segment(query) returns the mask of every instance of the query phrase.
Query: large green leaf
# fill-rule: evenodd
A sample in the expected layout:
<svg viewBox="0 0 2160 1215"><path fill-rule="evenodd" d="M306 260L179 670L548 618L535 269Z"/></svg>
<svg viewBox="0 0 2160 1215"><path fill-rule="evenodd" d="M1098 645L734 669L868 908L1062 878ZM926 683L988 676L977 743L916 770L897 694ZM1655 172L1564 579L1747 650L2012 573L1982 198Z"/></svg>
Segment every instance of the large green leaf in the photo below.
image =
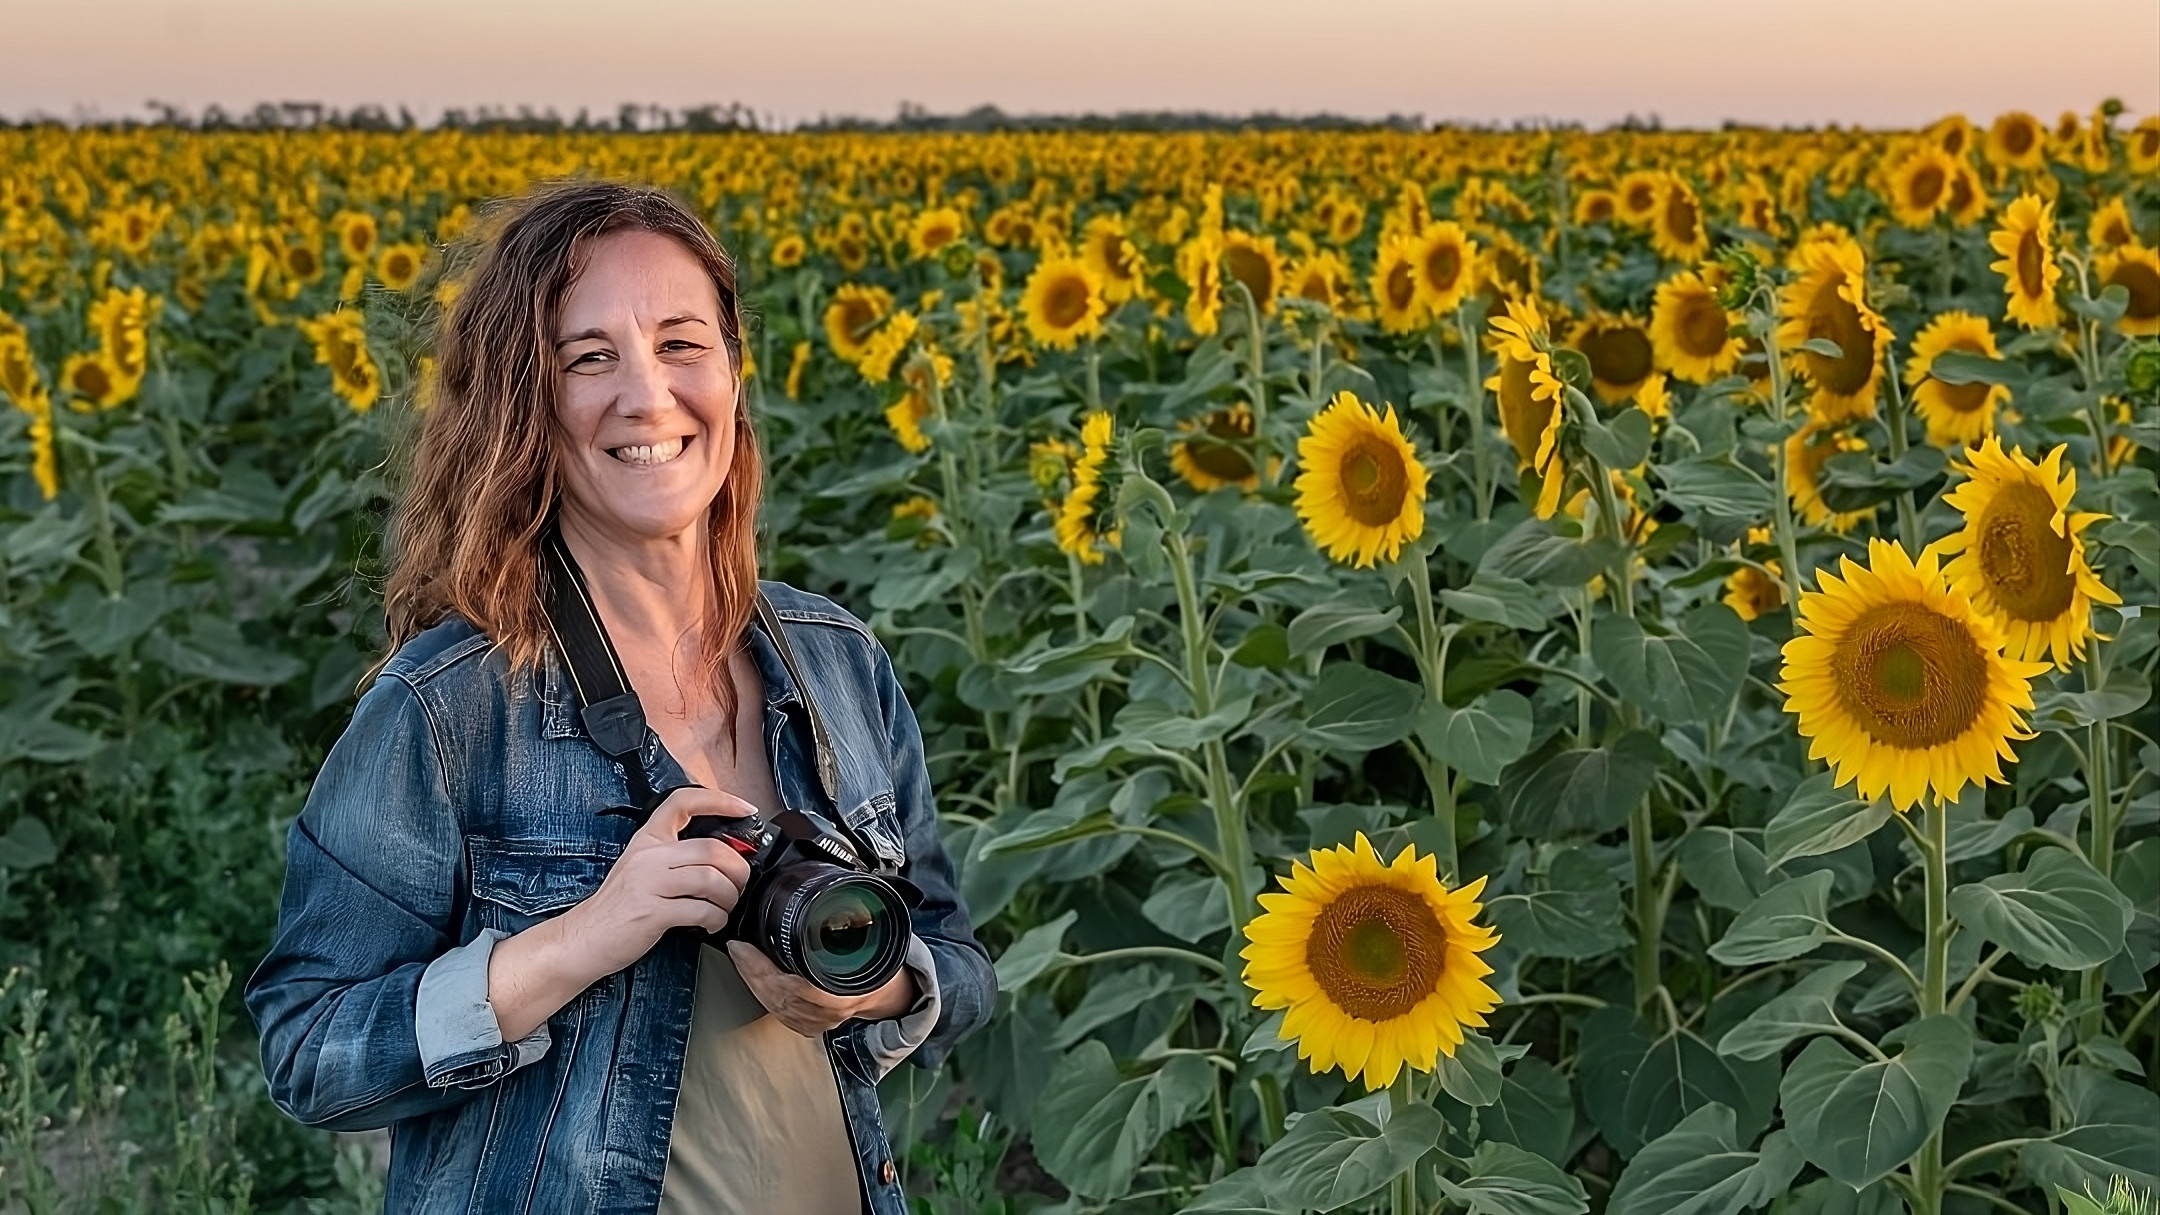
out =
<svg viewBox="0 0 2160 1215"><path fill-rule="evenodd" d="M1330 1211L1370 1194L1407 1169L1437 1143L1445 1122L1430 1106L1413 1104L1393 1113L1383 1130L1358 1114L1337 1106L1303 1114L1282 1138L1262 1155L1257 1167L1278 1209Z"/></svg>
<svg viewBox="0 0 2160 1215"><path fill-rule="evenodd" d="M1724 1058L1689 1028L1651 1030L1626 1009L1611 1007L1584 1019L1579 1083L1585 1111L1619 1155L1630 1158L1645 1143L1666 1133L1691 1113L1715 1102L1735 1109L1743 1139L1761 1132L1776 1104L1777 1065L1773 1062L1754 1063Z"/></svg>
<svg viewBox="0 0 2160 1215"><path fill-rule="evenodd" d="M1611 872L1582 851L1571 847L1555 856L1546 875L1532 875L1529 890L1490 897L1487 901L1490 917L1511 949L1526 957L1592 958L1621 947L1631 939L1624 927L1618 882Z"/></svg>
<svg viewBox="0 0 2160 1215"><path fill-rule="evenodd" d="M2030 965L2072 970L2101 964L2123 949L2131 911L2128 900L2087 862L2063 849L2041 848L2022 870L1958 887L1949 896L1949 910L1955 918Z"/></svg>
<svg viewBox="0 0 2160 1215"><path fill-rule="evenodd" d="M306 668L300 661L265 646L246 641L235 623L222 617L198 616L190 620L184 633L160 629L151 633L142 645L142 654L185 675L234 684L267 687L277 686L299 675Z"/></svg>
<svg viewBox="0 0 2160 1215"><path fill-rule="evenodd" d="M1287 632L1288 651L1294 658L1318 654L1333 644L1385 632L1400 616L1400 607L1378 611L1355 604L1324 602L1302 611L1291 623Z"/></svg>
<svg viewBox="0 0 2160 1215"><path fill-rule="evenodd" d="M1871 803L1838 791L1831 773L1822 772L1803 780L1765 829L1764 852L1770 865L1776 868L1788 860L1834 852L1868 836L1887 822L1893 812L1886 798Z"/></svg>
<svg viewBox="0 0 2160 1215"><path fill-rule="evenodd" d="M1017 992L1050 967L1060 957L1064 934L1078 917L1078 912L1068 910L1053 920L1030 929L1004 951L994 965L999 991L1004 992Z"/></svg>
<svg viewBox="0 0 2160 1215"><path fill-rule="evenodd" d="M2081 1066L2064 1067L2056 1083L2071 1127L2019 1149L2020 1165L2042 1184L2103 1191L2117 1175L2149 1190L2160 1184L2160 1096L2145 1087L2129 1084Z"/></svg>
<svg viewBox="0 0 2160 1215"><path fill-rule="evenodd" d="M1579 832L1601 832L1619 826L1655 781L1659 755L1657 744L1645 734L1636 732L1625 735L1612 746L1561 751L1546 758L1509 790L1507 816L1517 835L1539 840Z"/></svg>
<svg viewBox="0 0 2160 1215"><path fill-rule="evenodd" d="M1761 1005L1725 1033L1716 1046L1720 1054L1750 1060L1768 1059L1778 1055L1790 1044L1801 1037L1838 1030L1842 1026L1835 1012L1835 1001L1843 986L1866 968L1862 961L1829 963L1814 970L1790 988Z"/></svg>
<svg viewBox="0 0 2160 1215"><path fill-rule="evenodd" d="M1466 1207L1470 1215L1577 1215L1590 1209L1582 1182L1548 1160L1509 1143L1489 1140L1479 1144L1469 1163L1467 1178L1458 1183L1442 1175L1438 1183L1443 1194Z"/></svg>
<svg viewBox="0 0 2160 1215"><path fill-rule="evenodd" d="M1761 1206L1786 1192L1804 1163L1786 1131L1772 1131L1758 1151L1747 1150L1737 1136L1734 1111L1722 1104L1710 1104L1692 1113L1670 1131L1642 1149L1621 1173L1605 1215L1730 1215Z"/></svg>
<svg viewBox="0 0 2160 1215"><path fill-rule="evenodd" d="M1765 856L1753 841L1728 827L1698 827L1683 838L1677 852L1682 874L1711 906L1738 912L1754 902L1770 884Z"/></svg>
<svg viewBox="0 0 2160 1215"><path fill-rule="evenodd" d="M1558 609L1551 593L1520 580L1480 571L1465 588L1441 590L1437 596L1440 602L1458 615L1467 619L1503 625L1511 628L1531 630L1547 627Z"/></svg>
<svg viewBox="0 0 2160 1215"><path fill-rule="evenodd" d="M1649 417L1641 409L1630 406L1606 421L1591 415L1583 420L1583 439L1585 448L1608 469L1621 470L1634 468L1642 463L1649 453L1652 427Z"/></svg>
<svg viewBox="0 0 2160 1215"><path fill-rule="evenodd" d="M26 870L50 863L59 853L45 821L32 814L24 814L17 818L5 834L0 836L0 870Z"/></svg>
<svg viewBox="0 0 2160 1215"><path fill-rule="evenodd" d="M1955 1017L1938 1014L1913 1023L1906 1031L1901 1051L1887 1061L1862 1060L1832 1038L1815 1038L1787 1071L1779 1091L1787 1128L1805 1158L1848 1186L1860 1189L1905 1163L1940 1126L1966 1077L1973 1052L1970 1031Z"/></svg>
<svg viewBox="0 0 2160 1215"><path fill-rule="evenodd" d="M1608 539L1584 541L1556 533L1550 523L1532 518L1519 524L1487 549L1482 558L1477 573L1526 582L1576 588L1613 563L1616 549Z"/></svg>
<svg viewBox="0 0 2160 1215"><path fill-rule="evenodd" d="M1479 1113L1479 1130L1485 1137L1527 1149L1557 1164L1565 1164L1576 1109L1567 1078L1543 1060L1532 1056L1519 1060L1503 1077L1499 1102Z"/></svg>
<svg viewBox="0 0 2160 1215"><path fill-rule="evenodd" d="M1753 522L1769 517L1776 508L1772 487L1760 477L1723 455L1654 466L1653 471L1664 486L1664 498L1673 504L1709 514Z"/></svg>
<svg viewBox="0 0 2160 1215"><path fill-rule="evenodd" d="M1047 1171L1073 1192L1094 1199L1116 1198L1129 1190L1134 1173L1164 1135L1186 1121L1207 1102L1214 1087L1214 1069L1199 1055L1175 1055L1157 1071L1122 1082L1107 1046L1090 1040L1073 1051L1055 1073L1035 1112L1034 1150Z"/></svg>
<svg viewBox="0 0 2160 1215"><path fill-rule="evenodd" d="M1829 870L1821 870L1785 881L1767 891L1739 915L1721 939L1708 949L1711 957L1727 965L1746 966L1786 960L1806 954L1821 945L1829 930L1828 899L1835 877Z"/></svg>
<svg viewBox="0 0 2160 1215"><path fill-rule="evenodd" d="M1503 1086L1502 1057L1490 1039L1480 1032L1466 1031L1463 1041L1452 1056L1443 1054L1436 1059L1436 1069L1444 1091L1465 1105L1473 1107L1489 1106L1499 1100ZM1518 1052L1524 1049L1518 1046L1511 1049Z"/></svg>
<svg viewBox="0 0 2160 1215"><path fill-rule="evenodd" d="M1652 635L1634 618L1617 614L1601 615L1592 626L1591 651L1599 667L1625 699L1669 723L1702 722L1722 717L1745 677L1751 637L1735 611L1720 602L1690 610L1670 635Z"/></svg>
<svg viewBox="0 0 2160 1215"><path fill-rule="evenodd" d="M1507 765L1520 758L1528 748L1533 727L1530 701L1519 693L1504 688L1491 690L1458 710L1441 702L1427 699L1420 712L1416 734L1430 757L1464 774L1471 780L1488 784L1497 782Z"/></svg>
<svg viewBox="0 0 2160 1215"><path fill-rule="evenodd" d="M1416 724L1423 693L1419 686L1354 663L1339 663L1326 668L1304 698L1303 731L1307 739L1320 748L1353 753L1370 751L1405 738Z"/></svg>

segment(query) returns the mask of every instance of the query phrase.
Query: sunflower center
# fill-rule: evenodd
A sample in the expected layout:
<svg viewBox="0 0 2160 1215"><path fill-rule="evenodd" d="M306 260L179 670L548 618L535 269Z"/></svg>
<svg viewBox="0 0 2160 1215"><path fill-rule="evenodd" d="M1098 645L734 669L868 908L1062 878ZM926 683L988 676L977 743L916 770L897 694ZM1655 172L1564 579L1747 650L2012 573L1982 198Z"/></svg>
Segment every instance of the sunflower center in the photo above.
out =
<svg viewBox="0 0 2160 1215"><path fill-rule="evenodd" d="M2018 483L2004 487L1993 498L1979 520L1978 559L1985 581L2001 608L2015 619L2046 622L2057 618L2072 605L2075 589L2070 538L2056 534L2051 522L2058 509L2050 495L2037 485Z"/></svg>
<svg viewBox="0 0 2160 1215"><path fill-rule="evenodd" d="M1453 290L1458 280L1462 267L1461 249L1453 244L1442 244L1430 252L1425 260L1424 271L1427 283L1435 292L1443 295Z"/></svg>
<svg viewBox="0 0 2160 1215"><path fill-rule="evenodd" d="M2021 122L2013 122L2007 126L2003 133L2003 147L2013 157L2025 155L2033 146L2037 138L2037 133L2031 124Z"/></svg>
<svg viewBox="0 0 2160 1215"><path fill-rule="evenodd" d="M1410 266L1405 263L1399 263L1391 268L1385 283L1385 289L1390 307L1396 310L1403 310L1409 308L1415 296L1415 280Z"/></svg>
<svg viewBox="0 0 2160 1215"><path fill-rule="evenodd" d="M1724 309L1710 295L1691 296L1683 302L1678 319L1677 332L1680 344L1688 355L1699 358L1712 358L1722 351L1728 339L1728 320Z"/></svg>
<svg viewBox="0 0 2160 1215"><path fill-rule="evenodd" d="M1186 442L1186 452L1192 463L1204 472L1218 480L1231 483L1241 483L1254 475L1254 466L1241 450L1227 443L1196 438Z"/></svg>
<svg viewBox="0 0 2160 1215"><path fill-rule="evenodd" d="M1594 378L1601 383L1622 387L1632 387L1647 377L1653 368L1654 353L1647 334L1632 325L1594 330L1585 335L1580 349L1590 362Z"/></svg>
<svg viewBox="0 0 2160 1215"><path fill-rule="evenodd" d="M1891 602L1872 607L1854 620L1837 646L1832 665L1840 701L1862 729L1876 742L1899 749L1922 750L1955 740L1981 715L1989 682L1985 657L1961 622L1915 602Z"/></svg>
<svg viewBox="0 0 2160 1215"><path fill-rule="evenodd" d="M2015 264L2022 293L2031 296L2039 296L2046 290L2043 270L2044 260L2041 239L2037 231L2030 231L2021 235L2017 248Z"/></svg>
<svg viewBox="0 0 2160 1215"><path fill-rule="evenodd" d="M1638 183L1628 187L1625 198L1626 204L1630 212L1639 214L1649 211L1654 203L1654 189L1650 184Z"/></svg>
<svg viewBox="0 0 2160 1215"><path fill-rule="evenodd" d="M1684 245L1693 245L1699 237L1699 218L1697 206L1690 192L1677 186L1669 193L1665 210L1668 229L1675 242Z"/></svg>
<svg viewBox="0 0 2160 1215"><path fill-rule="evenodd" d="M1257 303L1266 304L1275 297L1273 268L1264 255L1247 245L1237 244L1229 247L1223 256L1229 275L1244 284Z"/></svg>
<svg viewBox="0 0 2160 1215"><path fill-rule="evenodd" d="M1073 274L1055 279L1048 287L1043 298L1043 315L1052 327L1063 329L1077 325L1086 318L1089 292L1085 280Z"/></svg>
<svg viewBox="0 0 2160 1215"><path fill-rule="evenodd" d="M1400 452L1372 437L1365 437L1358 440L1344 452L1337 467L1347 512L1362 525L1380 528L1401 518L1409 478Z"/></svg>
<svg viewBox="0 0 2160 1215"><path fill-rule="evenodd" d="M1613 200L1609 197L1600 195L1590 200L1585 206L1584 215L1585 221L1590 223L1605 222L1612 218L1614 210Z"/></svg>
<svg viewBox="0 0 2160 1215"><path fill-rule="evenodd" d="M851 299L844 303L840 329L852 340L859 341L868 327L877 319L877 311L865 301Z"/></svg>
<svg viewBox="0 0 2160 1215"><path fill-rule="evenodd" d="M1375 1022L1390 1020L1410 1012L1437 990L1445 967L1446 931L1424 898L1417 893L1389 886L1370 885L1353 888L1335 897L1317 917L1307 945L1306 962L1318 986L1331 1002L1353 1017Z"/></svg>
<svg viewBox="0 0 2160 1215"><path fill-rule="evenodd" d="M1947 181L1940 165L1928 164L1919 169L1911 180L1908 193L1910 203L1915 209L1926 210L1933 209L1942 196Z"/></svg>
<svg viewBox="0 0 2160 1215"><path fill-rule="evenodd" d="M2160 272L2156 272L2151 265L2125 259L2115 267L2106 284L2123 286L2130 295L2125 318L2132 321L2150 321L2160 317Z"/></svg>
<svg viewBox="0 0 2160 1215"><path fill-rule="evenodd" d="M1821 386L1836 394L1850 396L1858 393L1867 385L1874 368L1874 344L1856 307L1840 293L1841 278L1834 278L1819 289L1807 312L1809 338L1828 338L1840 347L1841 355L1835 359L1810 352L1805 355L1812 378Z"/></svg>
<svg viewBox="0 0 2160 1215"><path fill-rule="evenodd" d="M1936 384L1941 400L1953 411L1963 414L1981 412L1988 405L1992 392L1992 385L1977 381L1953 385L1937 380ZM1986 355L1987 351L1976 341L1958 341L1949 346L1951 350Z"/></svg>

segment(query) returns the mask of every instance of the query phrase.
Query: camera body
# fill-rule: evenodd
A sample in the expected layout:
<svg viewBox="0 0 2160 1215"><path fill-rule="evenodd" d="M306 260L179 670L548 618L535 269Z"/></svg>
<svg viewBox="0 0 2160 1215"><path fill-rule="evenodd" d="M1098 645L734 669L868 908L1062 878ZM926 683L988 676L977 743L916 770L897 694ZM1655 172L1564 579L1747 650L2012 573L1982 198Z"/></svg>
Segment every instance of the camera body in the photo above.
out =
<svg viewBox="0 0 2160 1215"><path fill-rule="evenodd" d="M680 838L718 837L746 859L752 875L723 932L709 936L717 944L731 939L745 941L769 957L779 968L837 996L860 996L881 989L904 964L912 936L908 909L919 897L905 880L873 871L841 832L800 812L788 811L769 820L761 814L744 817L697 815L681 830Z"/></svg>

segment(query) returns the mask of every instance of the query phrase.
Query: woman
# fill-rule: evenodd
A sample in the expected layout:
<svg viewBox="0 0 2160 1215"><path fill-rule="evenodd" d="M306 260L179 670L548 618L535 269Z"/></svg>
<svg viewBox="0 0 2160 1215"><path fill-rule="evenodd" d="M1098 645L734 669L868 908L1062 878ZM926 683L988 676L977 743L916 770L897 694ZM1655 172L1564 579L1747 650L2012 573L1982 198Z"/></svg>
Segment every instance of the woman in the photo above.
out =
<svg viewBox="0 0 2160 1215"><path fill-rule="evenodd" d="M902 1059L933 1068L990 1009L996 989L939 840L918 726L882 648L861 622L826 599L756 578L754 535L762 468L741 392L741 322L732 264L695 216L664 193L586 182L547 189L512 207L468 279L438 342L439 379L414 452L413 475L395 522L386 611L391 650L292 825L279 933L246 989L274 1101L299 1121L335 1129L393 1129L387 1208L403 1212L899 1212L903 1206L874 1084ZM819 815L918 890L905 966L873 992L844 998L796 977L741 940L715 945L752 874L725 841L682 833L695 816ZM607 754L585 727L575 674L549 630L555 544L569 554L650 728ZM646 796L647 819L602 813Z"/></svg>

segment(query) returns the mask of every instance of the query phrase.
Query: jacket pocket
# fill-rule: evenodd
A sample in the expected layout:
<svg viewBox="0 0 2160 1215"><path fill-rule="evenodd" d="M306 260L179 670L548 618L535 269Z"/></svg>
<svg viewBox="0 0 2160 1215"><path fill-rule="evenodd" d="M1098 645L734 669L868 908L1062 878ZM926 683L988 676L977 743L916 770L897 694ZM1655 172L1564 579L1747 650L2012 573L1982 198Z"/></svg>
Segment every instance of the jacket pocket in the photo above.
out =
<svg viewBox="0 0 2160 1215"><path fill-rule="evenodd" d="M472 896L497 926L514 932L578 904L599 888L620 852L616 845L594 841L543 841L472 838L467 841L470 864Z"/></svg>

